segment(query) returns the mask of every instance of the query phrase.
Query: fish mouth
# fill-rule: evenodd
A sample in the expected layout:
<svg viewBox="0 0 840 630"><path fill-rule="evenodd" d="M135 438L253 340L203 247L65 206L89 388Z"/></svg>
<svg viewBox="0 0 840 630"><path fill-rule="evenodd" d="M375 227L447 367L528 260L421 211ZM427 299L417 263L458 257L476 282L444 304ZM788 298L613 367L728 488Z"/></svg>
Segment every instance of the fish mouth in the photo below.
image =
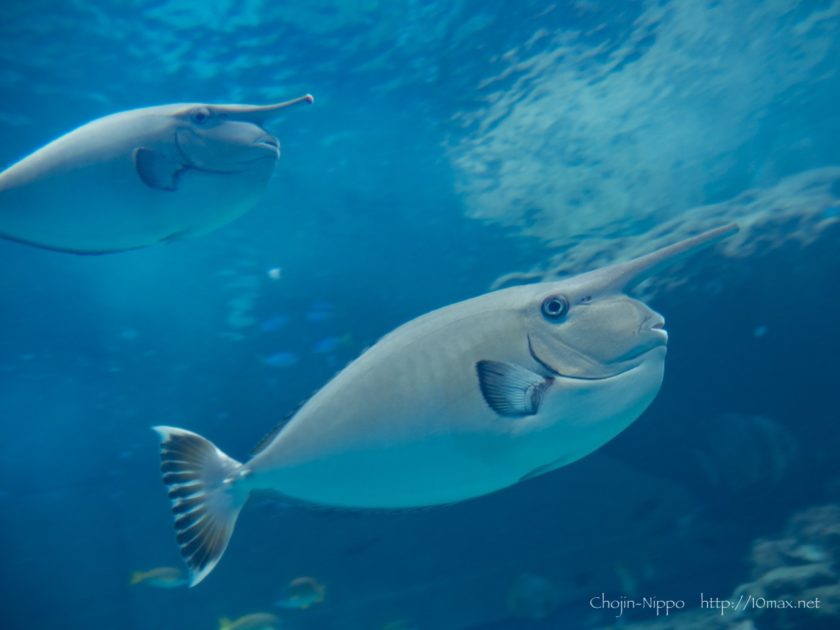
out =
<svg viewBox="0 0 840 630"><path fill-rule="evenodd" d="M652 324L648 325L644 324L638 329L638 334L643 335L648 334L648 335L652 334L654 339L655 339L659 342L656 347L667 344L668 338L668 333L665 327L665 320L659 315Z"/></svg>
<svg viewBox="0 0 840 630"><path fill-rule="evenodd" d="M629 370L624 370L619 372L602 376L592 376L568 375L560 372L548 363L538 356L533 346L530 335L527 335L529 352L532 358L553 376L574 380L587 381L600 381L615 377Z"/></svg>
<svg viewBox="0 0 840 630"><path fill-rule="evenodd" d="M280 154L280 147L279 142L274 136L264 136L253 143L253 146L270 151L274 157L278 158Z"/></svg>
<svg viewBox="0 0 840 630"><path fill-rule="evenodd" d="M214 175L234 175L245 172L251 169L253 165L267 159L274 161L279 158L279 141L272 136L263 136L251 145L259 148L264 153L251 159L242 161L232 164L230 168L212 168L196 164L182 145L179 137L179 133L175 133L174 143L176 148L181 157L184 168Z"/></svg>
<svg viewBox="0 0 840 630"><path fill-rule="evenodd" d="M663 329L659 329L664 336L664 340L652 346L642 346L637 352L621 357L619 364L612 366L616 369L611 372L595 376L570 375L559 371L539 356L533 346L530 335L527 336L529 352L532 358L547 371L552 376L566 379L582 381L603 381L615 378L636 369L642 365L645 361L636 361L641 357L658 350L666 347L667 334ZM633 362L629 366L627 362Z"/></svg>

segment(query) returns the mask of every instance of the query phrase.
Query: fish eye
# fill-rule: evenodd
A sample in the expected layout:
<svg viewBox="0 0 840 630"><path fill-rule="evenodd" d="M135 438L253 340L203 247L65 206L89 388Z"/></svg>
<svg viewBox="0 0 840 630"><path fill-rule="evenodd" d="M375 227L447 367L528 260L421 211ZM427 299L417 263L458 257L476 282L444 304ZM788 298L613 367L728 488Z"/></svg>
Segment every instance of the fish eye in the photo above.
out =
<svg viewBox="0 0 840 630"><path fill-rule="evenodd" d="M548 320L557 320L561 318L567 313L569 306L568 300L563 296L560 295L556 296L550 296L543 301L541 308L542 313Z"/></svg>
<svg viewBox="0 0 840 630"><path fill-rule="evenodd" d="M209 109L204 107L200 107L202 108L197 108L191 111L190 116L191 121L196 124L201 125L207 122L211 115Z"/></svg>

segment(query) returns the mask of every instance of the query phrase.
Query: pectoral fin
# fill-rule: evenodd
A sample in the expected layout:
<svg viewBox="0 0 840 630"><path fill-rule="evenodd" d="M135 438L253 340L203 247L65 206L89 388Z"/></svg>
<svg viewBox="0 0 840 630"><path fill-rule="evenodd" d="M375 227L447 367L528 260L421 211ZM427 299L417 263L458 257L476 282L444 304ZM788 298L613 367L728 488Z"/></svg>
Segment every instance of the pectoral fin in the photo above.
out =
<svg viewBox="0 0 840 630"><path fill-rule="evenodd" d="M151 188L164 191L176 191L179 177L188 167L164 153L143 147L134 148L132 155L137 174L144 183Z"/></svg>
<svg viewBox="0 0 840 630"><path fill-rule="evenodd" d="M544 392L553 382L553 378L542 376L516 364L486 360L476 362L476 367L480 388L486 403L499 415L507 417L523 417L537 414Z"/></svg>

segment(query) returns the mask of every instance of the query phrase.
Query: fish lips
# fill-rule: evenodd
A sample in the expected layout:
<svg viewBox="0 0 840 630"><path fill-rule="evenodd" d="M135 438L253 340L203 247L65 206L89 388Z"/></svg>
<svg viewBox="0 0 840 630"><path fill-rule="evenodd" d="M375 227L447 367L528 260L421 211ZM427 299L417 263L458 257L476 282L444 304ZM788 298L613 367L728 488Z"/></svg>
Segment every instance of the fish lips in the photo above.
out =
<svg viewBox="0 0 840 630"><path fill-rule="evenodd" d="M278 139L271 135L267 135L260 138L253 143L253 146L266 151L268 155L259 157L255 159L264 159L267 157L272 157L277 160L281 154L280 144Z"/></svg>
<svg viewBox="0 0 840 630"><path fill-rule="evenodd" d="M667 346L668 338L668 334L665 328L665 319L658 315L643 322L636 332L638 340L638 344L635 349L616 360L623 361L628 361L642 356L660 347Z"/></svg>
<svg viewBox="0 0 840 630"><path fill-rule="evenodd" d="M279 140L267 133L248 145L233 145L241 153L248 153L244 159L234 159L226 160L222 163L211 162L196 155L187 148L191 145L190 139L196 137L192 131L187 129L179 129L175 135L175 145L182 158L185 167L207 173L226 175L240 173L253 169L260 163L269 160L274 163L280 156L280 149ZM202 142L204 151L208 150L206 143Z"/></svg>
<svg viewBox="0 0 840 630"><path fill-rule="evenodd" d="M561 367L550 361L547 357L553 354L548 346L537 337L527 335L529 353L534 360L547 371L549 375L575 380L592 381L599 381L617 377L639 367L644 361L644 357L654 352L666 352L667 344L667 334L663 328L651 329L652 333L651 339L646 342L641 343L631 352L616 358L605 365L566 345L562 345L563 349L579 359L583 367L569 365Z"/></svg>

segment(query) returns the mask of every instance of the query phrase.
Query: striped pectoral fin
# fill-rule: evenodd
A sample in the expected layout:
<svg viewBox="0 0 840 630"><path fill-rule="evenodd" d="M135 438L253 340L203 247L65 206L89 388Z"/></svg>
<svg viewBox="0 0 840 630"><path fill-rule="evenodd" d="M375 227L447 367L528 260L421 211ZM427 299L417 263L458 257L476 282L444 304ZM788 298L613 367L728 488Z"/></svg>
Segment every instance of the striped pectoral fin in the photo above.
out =
<svg viewBox="0 0 840 630"><path fill-rule="evenodd" d="M154 428L161 437L161 470L164 483L167 487L175 521L176 537L183 558L190 570L190 586L195 586L215 567L227 546L237 518L247 496L235 487L242 465L226 455L206 439L194 433L177 428L160 426Z"/></svg>
<svg viewBox="0 0 840 630"><path fill-rule="evenodd" d="M501 416L514 418L530 416L538 413L545 390L555 381L550 377L545 377L519 365L511 363L487 360L476 362L476 369L482 394L487 405Z"/></svg>

